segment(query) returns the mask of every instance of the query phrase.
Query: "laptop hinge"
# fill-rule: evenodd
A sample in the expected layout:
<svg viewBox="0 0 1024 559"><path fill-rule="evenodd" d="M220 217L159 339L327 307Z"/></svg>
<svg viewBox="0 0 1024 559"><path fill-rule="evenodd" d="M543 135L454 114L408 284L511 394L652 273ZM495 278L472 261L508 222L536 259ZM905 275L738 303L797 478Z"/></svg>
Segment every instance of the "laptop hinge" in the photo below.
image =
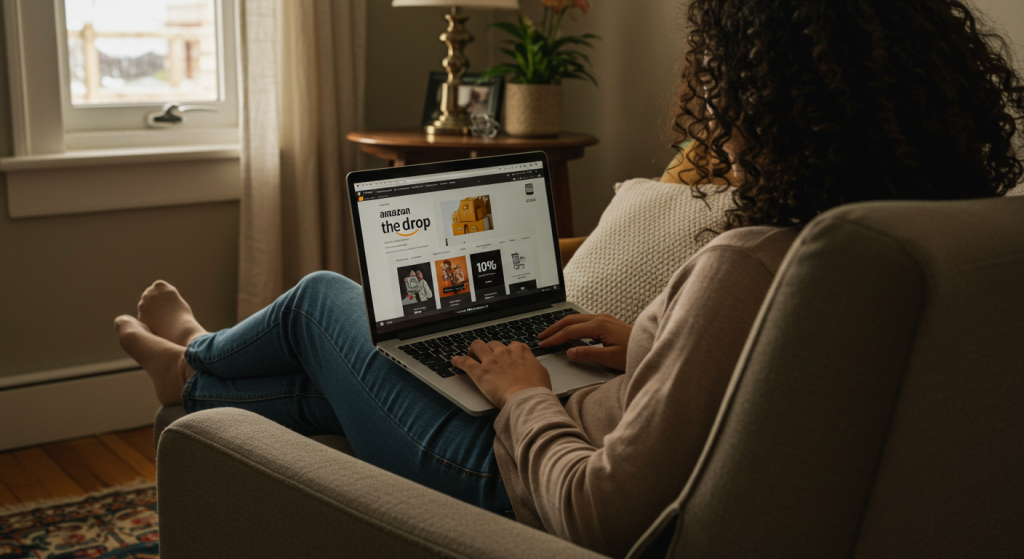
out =
<svg viewBox="0 0 1024 559"><path fill-rule="evenodd" d="M440 323L427 326L405 332L397 336L397 339L404 340L471 325L482 322L500 319L506 317L552 307L554 303L548 302L540 302L499 311L489 314L483 321L480 316L447 320Z"/></svg>

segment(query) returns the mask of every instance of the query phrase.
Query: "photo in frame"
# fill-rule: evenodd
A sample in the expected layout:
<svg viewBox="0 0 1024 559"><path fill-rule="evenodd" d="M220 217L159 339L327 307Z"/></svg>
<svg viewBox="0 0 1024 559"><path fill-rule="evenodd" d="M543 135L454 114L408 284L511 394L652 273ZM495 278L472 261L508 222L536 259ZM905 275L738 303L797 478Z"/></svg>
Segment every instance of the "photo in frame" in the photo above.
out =
<svg viewBox="0 0 1024 559"><path fill-rule="evenodd" d="M480 73L465 73L462 78L462 83L459 88L458 104L467 109L468 114L489 114L497 120L501 119L504 83L501 77L496 77L477 84ZM431 125L441 114L441 87L447 80L447 72L436 71L430 73L422 118L422 126Z"/></svg>

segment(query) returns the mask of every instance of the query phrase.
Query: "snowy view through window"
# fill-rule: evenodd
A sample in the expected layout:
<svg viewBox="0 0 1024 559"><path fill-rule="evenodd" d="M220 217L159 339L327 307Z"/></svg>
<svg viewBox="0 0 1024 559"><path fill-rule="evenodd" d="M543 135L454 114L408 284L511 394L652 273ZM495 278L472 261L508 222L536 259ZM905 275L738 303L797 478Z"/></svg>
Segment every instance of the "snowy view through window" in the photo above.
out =
<svg viewBox="0 0 1024 559"><path fill-rule="evenodd" d="M109 105L179 101L214 101L219 99L217 42L215 0L65 0L71 97L74 105Z"/></svg>

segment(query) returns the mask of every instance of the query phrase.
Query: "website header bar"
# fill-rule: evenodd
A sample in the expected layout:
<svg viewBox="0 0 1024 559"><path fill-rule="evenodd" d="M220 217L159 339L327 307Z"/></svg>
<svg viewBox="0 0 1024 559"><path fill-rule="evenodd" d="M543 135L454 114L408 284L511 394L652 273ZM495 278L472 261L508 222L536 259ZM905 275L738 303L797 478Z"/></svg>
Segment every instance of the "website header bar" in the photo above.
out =
<svg viewBox="0 0 1024 559"><path fill-rule="evenodd" d="M542 169L542 163L538 161L520 164L506 165L454 172L423 175L412 177L357 183L353 184L357 192L385 188L451 179L467 178L492 174L520 172Z"/></svg>
<svg viewBox="0 0 1024 559"><path fill-rule="evenodd" d="M493 173L457 178L453 178L454 173L443 174L444 180L423 181L419 180L404 184L382 186L359 193L358 202L365 202L399 196L403 196L491 184L497 184L534 179L543 179L543 172L538 169L528 171L515 170L511 172ZM421 179L425 177L417 177Z"/></svg>

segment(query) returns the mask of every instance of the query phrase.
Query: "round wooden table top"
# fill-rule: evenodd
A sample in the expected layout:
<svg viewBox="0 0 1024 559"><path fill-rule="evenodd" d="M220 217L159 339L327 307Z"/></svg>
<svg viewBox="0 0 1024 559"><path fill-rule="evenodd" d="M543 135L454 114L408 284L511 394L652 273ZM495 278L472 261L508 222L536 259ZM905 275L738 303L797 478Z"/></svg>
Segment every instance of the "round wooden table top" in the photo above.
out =
<svg viewBox="0 0 1024 559"><path fill-rule="evenodd" d="M566 148L590 146L598 143L598 139L592 135L569 132L564 132L555 137L541 138L517 137L502 135L492 138L457 135L428 135L421 129L402 129L398 130L366 131L351 132L345 137L350 141L362 144L385 146L462 148L469 149L477 149L489 147L500 149L518 149L529 150L551 148Z"/></svg>

